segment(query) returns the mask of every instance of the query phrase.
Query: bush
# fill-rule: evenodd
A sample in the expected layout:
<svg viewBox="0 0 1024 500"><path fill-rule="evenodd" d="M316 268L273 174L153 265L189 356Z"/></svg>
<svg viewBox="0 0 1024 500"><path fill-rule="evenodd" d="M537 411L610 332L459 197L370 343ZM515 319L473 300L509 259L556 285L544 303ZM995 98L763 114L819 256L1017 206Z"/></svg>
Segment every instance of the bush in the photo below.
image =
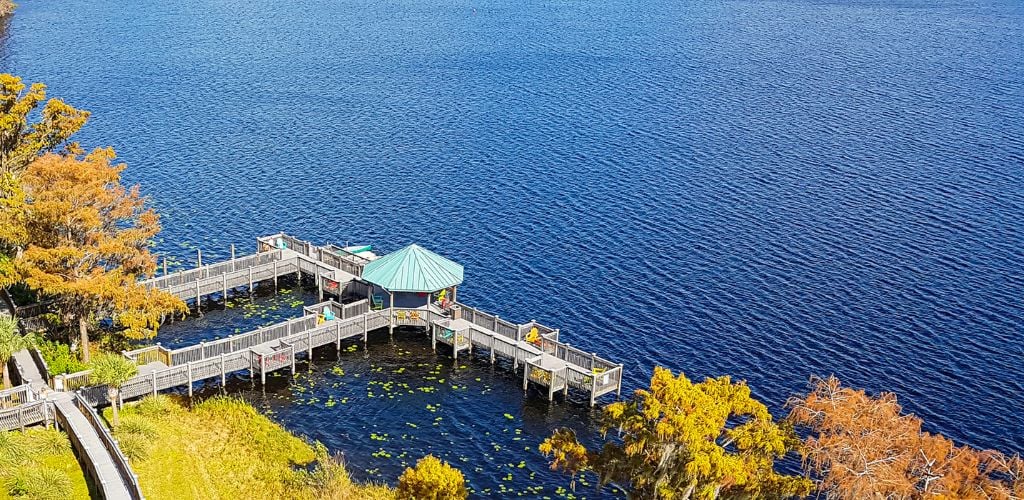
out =
<svg viewBox="0 0 1024 500"><path fill-rule="evenodd" d="M155 439L158 435L158 430L155 424L150 422L141 416L137 415L127 415L122 418L119 426L114 430L118 435L127 434L133 434L150 439Z"/></svg>
<svg viewBox="0 0 1024 500"><path fill-rule="evenodd" d="M464 499L468 497L464 476L461 472L429 454L418 461L415 468L407 468L399 479L399 483L396 491L398 499L414 499L418 500L429 499Z"/></svg>
<svg viewBox="0 0 1024 500"><path fill-rule="evenodd" d="M181 409L179 405L175 403L171 397L161 394L151 396L147 396L138 403L131 407L134 412L140 416L150 418L160 418L168 415Z"/></svg>
<svg viewBox="0 0 1024 500"><path fill-rule="evenodd" d="M144 461L149 456L150 440L144 436L139 434L125 433L118 433L116 437L118 442L118 446L124 454L133 464L140 461Z"/></svg>
<svg viewBox="0 0 1024 500"><path fill-rule="evenodd" d="M23 467L17 470L7 481L8 494L12 496L22 496L38 500L64 500L72 496L73 492L72 482L68 474L60 470L44 468Z"/></svg>
<svg viewBox="0 0 1024 500"><path fill-rule="evenodd" d="M51 375L74 373L88 369L88 366L81 362L78 358L76 354L72 353L69 346L65 344L53 341L44 341L38 343L36 346L41 356L46 363Z"/></svg>

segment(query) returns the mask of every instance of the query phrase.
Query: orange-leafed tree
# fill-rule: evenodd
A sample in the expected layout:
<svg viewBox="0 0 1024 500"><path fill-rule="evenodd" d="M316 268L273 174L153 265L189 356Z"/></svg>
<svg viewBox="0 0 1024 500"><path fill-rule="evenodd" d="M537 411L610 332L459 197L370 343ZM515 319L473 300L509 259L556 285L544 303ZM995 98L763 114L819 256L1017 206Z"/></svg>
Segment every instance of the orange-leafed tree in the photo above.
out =
<svg viewBox="0 0 1024 500"><path fill-rule="evenodd" d="M84 157L46 154L31 163L21 179L26 198L24 222L28 245L15 265L27 285L56 300L58 309L69 323L78 325L83 362L89 360L89 328L102 318L112 318L130 338L152 338L165 314L186 310L184 303L170 294L141 286L136 281L141 277L150 275L156 270L156 260L149 250L152 239L160 229L158 217L139 193L138 186L127 188L120 183L124 164L113 164L114 154L111 149L98 149Z"/></svg>
<svg viewBox="0 0 1024 500"><path fill-rule="evenodd" d="M46 100L46 87L40 83L35 83L27 88L20 78L9 74L0 74L0 288L10 285L20 280L15 271L14 260L28 241L24 224L25 196L20 184L20 178L29 164L43 153L55 151L74 154L80 152L80 147L69 139L87 122L90 113L76 109L59 99ZM0 17L4 8L0 4Z"/></svg>
<svg viewBox="0 0 1024 500"><path fill-rule="evenodd" d="M824 378L812 378L810 391L806 396L792 399L789 418L794 424L807 427L811 431L802 448L805 470L818 480L819 491L827 498L1005 498L1018 498L1024 488L1020 456L1009 457L994 451L983 451L956 444L943 436L922 431L922 419L904 412L894 394L884 392L874 397L862 391L842 386L837 377Z"/></svg>
<svg viewBox="0 0 1024 500"><path fill-rule="evenodd" d="M733 383L729 377L709 378L696 384L681 374L674 376L670 370L656 367L648 389L637 390L630 401L612 403L604 409L601 425L603 432L616 431L619 439L608 440L601 451L591 451L579 443L571 430L558 430L539 447L541 452L553 458L552 467L572 474L588 470L596 471L603 485L612 482L628 487L631 498L647 499L780 498L807 495L812 484L803 477L781 474L774 469L774 461L791 451L800 441L790 428L775 423L765 405L752 397L750 389L745 383Z"/></svg>

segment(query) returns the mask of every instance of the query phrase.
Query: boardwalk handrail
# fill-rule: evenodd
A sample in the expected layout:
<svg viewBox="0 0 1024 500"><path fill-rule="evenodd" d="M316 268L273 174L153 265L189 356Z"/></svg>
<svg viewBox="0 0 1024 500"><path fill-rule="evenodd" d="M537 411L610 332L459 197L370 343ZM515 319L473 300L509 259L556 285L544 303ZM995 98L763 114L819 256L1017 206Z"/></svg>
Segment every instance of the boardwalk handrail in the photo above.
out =
<svg viewBox="0 0 1024 500"><path fill-rule="evenodd" d="M227 273L243 271L251 267L267 264L276 260L282 260L282 252L277 251L253 254L233 259L192 269L179 271L175 273L148 279L140 282L145 287L166 289L170 287L193 283L198 280L220 276Z"/></svg>
<svg viewBox="0 0 1024 500"><path fill-rule="evenodd" d="M23 404L29 403L38 399L38 395L31 387L28 382L11 388L0 390L0 408L13 408Z"/></svg>
<svg viewBox="0 0 1024 500"><path fill-rule="evenodd" d="M128 490L133 500L140 500L144 498L136 475L132 470L128 459L120 449L116 440L105 425L101 421L97 411L77 392L74 398L74 403L95 430L104 446L112 458L122 480L128 486Z"/></svg>

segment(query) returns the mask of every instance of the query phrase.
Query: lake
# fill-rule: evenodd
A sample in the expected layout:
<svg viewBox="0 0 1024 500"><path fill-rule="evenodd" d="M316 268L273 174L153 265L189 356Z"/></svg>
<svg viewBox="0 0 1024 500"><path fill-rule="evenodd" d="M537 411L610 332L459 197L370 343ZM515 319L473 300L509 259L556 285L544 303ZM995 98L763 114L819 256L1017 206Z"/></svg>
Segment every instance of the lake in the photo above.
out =
<svg viewBox="0 0 1024 500"><path fill-rule="evenodd" d="M210 262L227 256L230 243L251 252L257 236L282 231L316 242L373 244L384 253L414 241L466 265L460 300L519 322L533 319L561 328L563 340L625 364L627 390L643 386L657 363L697 378L727 374L745 381L780 416L787 398L805 389L810 374L832 375L873 392L890 389L933 430L973 446L1024 453L1024 48L1024 4L1012 1L581 1L219 0L108 2L96 0L23 0L0 34L0 70L48 84L51 94L94 113L79 139L87 146L113 145L162 216L164 230L156 250L190 266L198 246ZM230 384L284 426L342 451L359 480L390 480L422 454L434 452L462 469L478 494L556 495L566 480L548 470L535 445L556 426L572 425L592 440L594 415L580 398L548 404L538 393L523 395L519 378L477 362L454 363L419 337L401 334L337 356L329 348L293 382L275 377L264 391L241 377ZM219 336L291 315L308 296L297 290L168 326L157 339L171 346Z"/></svg>

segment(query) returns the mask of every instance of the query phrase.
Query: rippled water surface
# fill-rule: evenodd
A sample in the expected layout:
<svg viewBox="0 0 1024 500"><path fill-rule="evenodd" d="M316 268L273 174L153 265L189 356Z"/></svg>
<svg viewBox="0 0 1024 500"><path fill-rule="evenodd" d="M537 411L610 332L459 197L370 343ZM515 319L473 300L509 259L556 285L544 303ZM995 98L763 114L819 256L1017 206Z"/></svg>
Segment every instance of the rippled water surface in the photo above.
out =
<svg viewBox="0 0 1024 500"><path fill-rule="evenodd" d="M933 429L975 446L1024 452L1024 48L1024 7L1013 1L531 1L159 1L24 0L0 39L0 69L48 83L52 93L95 113L81 140L87 145L114 145L165 218L160 250L187 264L199 246L208 260L226 256L229 243L252 250L256 235L284 230L315 241L373 243L386 252L417 241L467 266L460 299L514 320L536 319L561 328L564 340L625 363L628 389L642 385L656 363L697 376L728 374L745 379L775 411L814 374L832 374L871 391L892 390ZM541 483L551 495L561 480L547 471L535 445L553 426L592 426L589 410L578 400L549 404L534 393L524 398L517 377L479 362L455 363L413 334L402 334L338 356L329 348L293 384L277 378L263 392L243 378L231 383L289 428L344 451L360 479L388 480L419 454L438 452L464 469L476 491L507 495ZM169 344L193 342L289 316L302 298L299 291L220 311L166 328L160 340Z"/></svg>

